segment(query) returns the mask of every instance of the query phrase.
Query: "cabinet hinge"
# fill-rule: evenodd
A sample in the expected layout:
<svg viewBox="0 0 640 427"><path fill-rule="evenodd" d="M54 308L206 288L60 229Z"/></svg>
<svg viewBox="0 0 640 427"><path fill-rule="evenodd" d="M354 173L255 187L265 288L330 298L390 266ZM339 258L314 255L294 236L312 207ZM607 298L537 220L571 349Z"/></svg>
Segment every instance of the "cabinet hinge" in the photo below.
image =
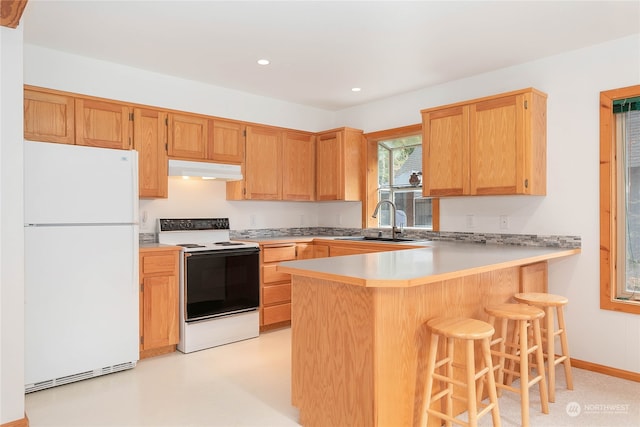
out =
<svg viewBox="0 0 640 427"><path fill-rule="evenodd" d="M168 126L168 118L165 118L165 125Z"/></svg>
<svg viewBox="0 0 640 427"><path fill-rule="evenodd" d="M528 109L528 100L525 100L524 103L524 108L527 109Z"/></svg>
<svg viewBox="0 0 640 427"><path fill-rule="evenodd" d="M244 129L243 132L243 136L246 137L247 135L246 129Z"/></svg>
<svg viewBox="0 0 640 427"><path fill-rule="evenodd" d="M142 335L140 338L140 344L143 345L144 343L144 338Z"/></svg>
<svg viewBox="0 0 640 427"><path fill-rule="evenodd" d="M134 113L129 113L129 119L130 121L134 121Z"/></svg>
<svg viewBox="0 0 640 427"><path fill-rule="evenodd" d="M528 188L529 182L528 178L527 180L526 178L524 182L524 187L527 188Z"/></svg>
<svg viewBox="0 0 640 427"><path fill-rule="evenodd" d="M143 286L144 286L142 282L140 285L140 292L143 292L144 291Z"/></svg>
<svg viewBox="0 0 640 427"><path fill-rule="evenodd" d="M168 143L165 143L165 151L168 152Z"/></svg>

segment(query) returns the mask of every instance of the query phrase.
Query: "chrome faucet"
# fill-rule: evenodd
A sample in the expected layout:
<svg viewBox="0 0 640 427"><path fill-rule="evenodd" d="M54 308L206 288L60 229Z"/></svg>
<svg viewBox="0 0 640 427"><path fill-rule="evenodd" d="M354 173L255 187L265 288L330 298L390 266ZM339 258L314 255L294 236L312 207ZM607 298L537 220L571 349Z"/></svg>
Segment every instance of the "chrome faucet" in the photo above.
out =
<svg viewBox="0 0 640 427"><path fill-rule="evenodd" d="M380 206L385 203L389 204L391 209L391 221L392 239L396 239L398 235L399 235L403 232L396 227L396 206L392 201L388 200L382 200L378 202L372 215L372 218L377 218L377 216Z"/></svg>

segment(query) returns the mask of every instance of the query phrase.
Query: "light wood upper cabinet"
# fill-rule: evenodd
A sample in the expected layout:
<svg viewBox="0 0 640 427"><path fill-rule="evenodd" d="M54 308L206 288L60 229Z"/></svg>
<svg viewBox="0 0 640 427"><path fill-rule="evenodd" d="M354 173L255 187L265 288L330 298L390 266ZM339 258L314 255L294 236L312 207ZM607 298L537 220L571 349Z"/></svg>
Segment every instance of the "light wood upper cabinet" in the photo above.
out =
<svg viewBox="0 0 640 427"><path fill-rule="evenodd" d="M425 196L495 195L546 195L546 94L530 88L504 94L422 111L423 123L423 171L424 175L423 192Z"/></svg>
<svg viewBox="0 0 640 427"><path fill-rule="evenodd" d="M213 119L209 121L209 129L210 127L207 155L209 160L226 163L234 163L239 164L244 162L245 140L244 136L245 126L242 122L238 122Z"/></svg>
<svg viewBox="0 0 640 427"><path fill-rule="evenodd" d="M245 178L246 199L271 200L282 200L282 143L283 133L280 129L256 126L247 126L246 131Z"/></svg>
<svg viewBox="0 0 640 427"><path fill-rule="evenodd" d="M315 148L313 135L287 131L284 136L282 158L282 200L290 200L309 201L314 200L315 188Z"/></svg>
<svg viewBox="0 0 640 427"><path fill-rule="evenodd" d="M116 149L127 149L132 148L131 133L132 109L128 106L124 104L106 102L89 99L75 98L75 114L76 132L75 141L76 145L80 145Z"/></svg>
<svg viewBox="0 0 640 427"><path fill-rule="evenodd" d="M316 139L316 200L338 200L357 201L362 200L364 181L365 148L362 131L349 128L341 128L317 134Z"/></svg>
<svg viewBox="0 0 640 427"><path fill-rule="evenodd" d="M168 175L167 136L167 113L155 110L135 108L134 113L134 149L138 151L139 191L139 197L143 198L147 197L164 198L168 197Z"/></svg>
<svg viewBox="0 0 640 427"><path fill-rule="evenodd" d="M469 106L457 106L423 113L423 165L423 194L433 196L453 196L469 194L469 134L468 130L469 112Z"/></svg>
<svg viewBox="0 0 640 427"><path fill-rule="evenodd" d="M168 157L197 160L207 160L208 131L208 118L195 115L169 113L169 128L168 151Z"/></svg>
<svg viewBox="0 0 640 427"><path fill-rule="evenodd" d="M24 92L24 139L45 142L50 142L70 144L75 144L74 125L74 98L69 96L25 89Z"/></svg>

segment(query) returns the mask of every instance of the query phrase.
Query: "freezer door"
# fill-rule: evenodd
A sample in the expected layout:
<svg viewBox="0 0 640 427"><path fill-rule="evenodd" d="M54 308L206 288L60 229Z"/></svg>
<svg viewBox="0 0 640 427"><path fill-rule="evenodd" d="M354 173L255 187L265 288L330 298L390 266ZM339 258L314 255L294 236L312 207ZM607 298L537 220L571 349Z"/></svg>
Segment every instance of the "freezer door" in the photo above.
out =
<svg viewBox="0 0 640 427"><path fill-rule="evenodd" d="M83 226L69 227L55 226L51 227L25 227L25 385L45 381L138 360L139 352L138 226Z"/></svg>
<svg viewBox="0 0 640 427"><path fill-rule="evenodd" d="M79 224L102 223L137 223L138 194L137 151L131 151L38 142L26 141L24 155L25 224Z"/></svg>

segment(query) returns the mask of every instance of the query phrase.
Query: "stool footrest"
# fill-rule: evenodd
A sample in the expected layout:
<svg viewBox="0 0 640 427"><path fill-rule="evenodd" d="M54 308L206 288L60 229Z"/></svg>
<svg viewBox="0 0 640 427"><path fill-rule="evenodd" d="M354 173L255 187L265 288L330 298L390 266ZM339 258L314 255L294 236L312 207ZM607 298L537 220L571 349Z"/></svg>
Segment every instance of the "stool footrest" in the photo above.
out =
<svg viewBox="0 0 640 427"><path fill-rule="evenodd" d="M432 376L433 378L444 382L449 383L460 386L461 387L465 387L467 383L451 378L447 377L443 375L435 373L433 373Z"/></svg>

